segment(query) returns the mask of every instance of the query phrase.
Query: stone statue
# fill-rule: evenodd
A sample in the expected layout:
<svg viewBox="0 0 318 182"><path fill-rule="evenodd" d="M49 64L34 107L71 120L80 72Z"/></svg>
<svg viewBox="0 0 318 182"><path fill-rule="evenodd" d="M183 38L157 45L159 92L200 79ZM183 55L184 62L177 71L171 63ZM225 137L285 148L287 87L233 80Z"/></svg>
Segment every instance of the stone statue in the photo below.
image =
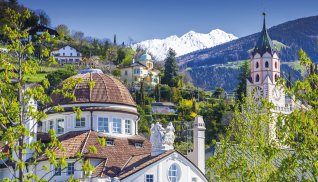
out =
<svg viewBox="0 0 318 182"><path fill-rule="evenodd" d="M150 140L152 144L152 153L158 154L164 151L173 149L173 145L175 138L175 134L174 136L175 129L172 124L172 122L170 122L166 128L165 130L159 122L156 122L156 124L152 124L150 129L151 133Z"/></svg>
<svg viewBox="0 0 318 182"><path fill-rule="evenodd" d="M175 129L172 124L172 122L169 122L168 127L167 125L164 137L164 144L171 146L173 146L173 145L175 138L175 134L174 136Z"/></svg>

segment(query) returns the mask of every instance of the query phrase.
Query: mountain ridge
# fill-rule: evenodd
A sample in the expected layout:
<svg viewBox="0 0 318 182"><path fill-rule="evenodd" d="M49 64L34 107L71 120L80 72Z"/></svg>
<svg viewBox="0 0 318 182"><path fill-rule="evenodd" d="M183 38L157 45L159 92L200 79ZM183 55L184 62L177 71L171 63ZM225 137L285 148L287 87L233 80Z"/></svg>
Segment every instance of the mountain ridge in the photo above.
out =
<svg viewBox="0 0 318 182"><path fill-rule="evenodd" d="M164 60L170 47L176 51L177 56L179 56L198 50L212 47L238 38L232 34L227 33L220 29L215 29L205 34L203 33L198 33L192 30L186 33L179 37L175 35L172 35L163 39L153 39L142 41L131 46L135 50L139 47L148 51L152 55L153 55L155 60L160 61Z"/></svg>

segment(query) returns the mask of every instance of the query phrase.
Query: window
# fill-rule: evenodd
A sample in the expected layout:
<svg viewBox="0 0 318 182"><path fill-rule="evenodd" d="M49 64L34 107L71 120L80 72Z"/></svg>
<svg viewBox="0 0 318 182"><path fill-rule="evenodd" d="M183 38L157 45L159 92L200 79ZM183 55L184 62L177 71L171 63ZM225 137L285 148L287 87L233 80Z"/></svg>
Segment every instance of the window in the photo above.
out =
<svg viewBox="0 0 318 182"><path fill-rule="evenodd" d="M170 182L177 182L178 180L178 169L176 164L172 164L169 169L168 177Z"/></svg>
<svg viewBox="0 0 318 182"><path fill-rule="evenodd" d="M80 53L77 53L77 56L80 56Z"/></svg>
<svg viewBox="0 0 318 182"><path fill-rule="evenodd" d="M275 67L277 70L277 62L275 62Z"/></svg>
<svg viewBox="0 0 318 182"><path fill-rule="evenodd" d="M74 163L68 163L67 174L68 175L74 175Z"/></svg>
<svg viewBox="0 0 318 182"><path fill-rule="evenodd" d="M278 77L277 73L276 75L275 73L275 81L277 81Z"/></svg>
<svg viewBox="0 0 318 182"><path fill-rule="evenodd" d="M49 122L49 129L53 129L54 127L54 122L55 121L51 120Z"/></svg>
<svg viewBox="0 0 318 182"><path fill-rule="evenodd" d="M121 133L121 119L117 118L113 118L113 126L112 124L113 128L113 133Z"/></svg>
<svg viewBox="0 0 318 182"><path fill-rule="evenodd" d="M127 134L131 134L131 120L125 120L125 133Z"/></svg>
<svg viewBox="0 0 318 182"><path fill-rule="evenodd" d="M108 122L108 118L106 118L100 117L102 118L98 118L98 131L109 132Z"/></svg>
<svg viewBox="0 0 318 182"><path fill-rule="evenodd" d="M56 167L55 170L55 176L61 176L61 167Z"/></svg>
<svg viewBox="0 0 318 182"><path fill-rule="evenodd" d="M106 145L109 146L114 146L114 141L112 140L107 139L109 140L107 140L106 138Z"/></svg>
<svg viewBox="0 0 318 182"><path fill-rule="evenodd" d="M142 148L143 147L143 143L141 142L136 142L135 145L136 148Z"/></svg>
<svg viewBox="0 0 318 182"><path fill-rule="evenodd" d="M137 74L137 69L134 69L134 74Z"/></svg>
<svg viewBox="0 0 318 182"><path fill-rule="evenodd" d="M197 178L195 177L193 177L192 180L192 182L197 182Z"/></svg>
<svg viewBox="0 0 318 182"><path fill-rule="evenodd" d="M70 53L70 56L72 56L72 53Z"/></svg>
<svg viewBox="0 0 318 182"><path fill-rule="evenodd" d="M268 68L269 66L269 64L267 60L265 63L265 68Z"/></svg>
<svg viewBox="0 0 318 182"><path fill-rule="evenodd" d="M259 64L260 63L256 62L256 68L259 68Z"/></svg>
<svg viewBox="0 0 318 182"><path fill-rule="evenodd" d="M127 70L125 70L125 74L127 77L128 73Z"/></svg>
<svg viewBox="0 0 318 182"><path fill-rule="evenodd" d="M256 82L259 82L260 78L258 74L256 76L256 80L255 78Z"/></svg>
<svg viewBox="0 0 318 182"><path fill-rule="evenodd" d="M63 56L65 56L65 53L63 53Z"/></svg>
<svg viewBox="0 0 318 182"><path fill-rule="evenodd" d="M64 119L57 119L57 133L59 134L64 133Z"/></svg>
<svg viewBox="0 0 318 182"><path fill-rule="evenodd" d="M154 175L152 174L147 174L145 178L145 182L154 182Z"/></svg>
<svg viewBox="0 0 318 182"><path fill-rule="evenodd" d="M82 118L76 118L76 120L75 127L80 128L81 127L85 127L85 122L86 124L85 119L85 117L80 117Z"/></svg>

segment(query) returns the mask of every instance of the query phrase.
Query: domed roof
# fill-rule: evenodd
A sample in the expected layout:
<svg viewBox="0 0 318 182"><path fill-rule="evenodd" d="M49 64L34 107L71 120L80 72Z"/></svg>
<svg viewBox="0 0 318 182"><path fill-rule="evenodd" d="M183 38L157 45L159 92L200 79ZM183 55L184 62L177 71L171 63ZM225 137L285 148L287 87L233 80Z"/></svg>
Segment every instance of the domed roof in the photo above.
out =
<svg viewBox="0 0 318 182"><path fill-rule="evenodd" d="M62 83L64 83L68 80L73 78L78 79L82 79L82 81L75 86L74 93L76 100L74 101L70 99L66 99L62 96L58 94L52 94L53 106L60 105L82 103L100 103L119 104L123 105L136 106L134 101L127 88L117 79L103 73L95 70L91 72L88 70L85 71L82 71L78 74L69 78ZM95 84L91 91L89 85L92 80Z"/></svg>
<svg viewBox="0 0 318 182"><path fill-rule="evenodd" d="M140 56L139 60L141 61L152 60L152 58L148 53L147 51L145 54L144 52L144 54Z"/></svg>

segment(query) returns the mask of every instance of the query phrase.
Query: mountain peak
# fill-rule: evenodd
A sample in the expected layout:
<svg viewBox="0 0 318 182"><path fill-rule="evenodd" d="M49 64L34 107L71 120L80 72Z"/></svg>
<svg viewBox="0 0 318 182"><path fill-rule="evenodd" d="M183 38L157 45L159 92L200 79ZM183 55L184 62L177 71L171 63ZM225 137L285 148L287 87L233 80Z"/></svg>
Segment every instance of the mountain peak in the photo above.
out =
<svg viewBox="0 0 318 182"><path fill-rule="evenodd" d="M237 37L232 34L229 34L220 29L216 29L206 34L196 32L192 30L185 34L180 37L173 35L168 37L164 39L158 39L146 40L133 45L131 47L136 50L138 46L146 50L154 56L155 60L160 61L164 60L168 52L169 48L175 49L177 56L179 56L195 51L199 50L213 47L217 45L225 43L229 41L237 39Z"/></svg>

